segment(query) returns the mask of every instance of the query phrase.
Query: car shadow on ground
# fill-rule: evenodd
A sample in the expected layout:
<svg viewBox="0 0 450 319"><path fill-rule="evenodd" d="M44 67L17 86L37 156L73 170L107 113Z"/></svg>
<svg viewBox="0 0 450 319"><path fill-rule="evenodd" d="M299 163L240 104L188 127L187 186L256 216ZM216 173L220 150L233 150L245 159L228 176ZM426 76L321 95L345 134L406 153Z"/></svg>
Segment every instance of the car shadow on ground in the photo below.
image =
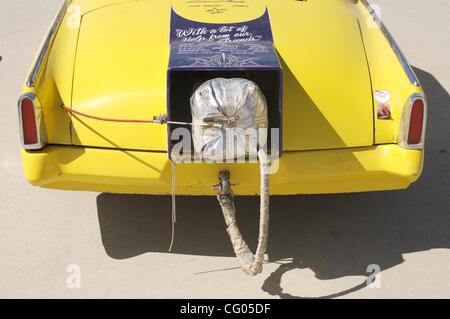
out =
<svg viewBox="0 0 450 319"><path fill-rule="evenodd" d="M450 248L450 135L447 130L450 119L450 96L433 75L419 69L415 69L427 94L429 109L426 162L424 173L420 181L407 190L401 191L357 194L272 197L271 204L270 244L268 250L270 261L276 261L287 258L292 261L283 264L266 279L262 287L267 293L285 298L299 298L284 292L281 287L282 276L289 270L310 268L320 280L335 279L348 276L367 276L367 265L377 264L384 270L402 263L404 254L438 248ZM99 220L103 244L108 255L116 259L124 259L148 252L167 252L170 241L171 218L170 211L170 198L162 196L118 195L106 194L98 195L97 202ZM233 256L232 250L224 228L224 223L215 198L200 198L178 197L178 216L174 253L213 256ZM239 197L236 201L241 229L252 247L256 246L259 201L258 197ZM365 287L365 283L358 286L329 297L340 296Z"/></svg>

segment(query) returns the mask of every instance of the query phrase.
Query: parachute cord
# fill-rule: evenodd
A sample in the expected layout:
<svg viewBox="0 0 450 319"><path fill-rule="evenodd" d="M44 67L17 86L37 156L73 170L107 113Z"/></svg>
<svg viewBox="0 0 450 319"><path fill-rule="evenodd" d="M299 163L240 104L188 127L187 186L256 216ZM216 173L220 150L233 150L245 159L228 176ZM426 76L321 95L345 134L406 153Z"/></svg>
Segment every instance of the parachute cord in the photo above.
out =
<svg viewBox="0 0 450 319"><path fill-rule="evenodd" d="M172 179L171 184L172 182L171 188L172 186L171 192L172 212L172 225L171 238L171 242L169 250L169 252L171 252L174 244L175 235L175 231L176 217L177 219L176 212L176 165L175 161L172 161Z"/></svg>

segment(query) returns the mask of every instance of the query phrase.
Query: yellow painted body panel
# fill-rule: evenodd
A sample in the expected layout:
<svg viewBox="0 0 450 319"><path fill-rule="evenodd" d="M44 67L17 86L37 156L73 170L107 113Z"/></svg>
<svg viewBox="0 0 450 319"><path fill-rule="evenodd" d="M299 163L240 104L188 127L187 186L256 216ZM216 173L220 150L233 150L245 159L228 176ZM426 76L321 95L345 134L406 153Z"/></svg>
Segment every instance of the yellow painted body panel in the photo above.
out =
<svg viewBox="0 0 450 319"><path fill-rule="evenodd" d="M37 78L36 85L30 88L24 85L22 89L22 93L32 93L36 94L43 108L44 115L46 123L48 142L52 144L71 144L70 127L70 118L68 114L59 107L63 104L71 104L72 86L73 68L75 57L78 32L78 29L70 28L67 27L68 16L65 16L58 30L58 35L53 42L52 48L46 56ZM70 1L65 2L70 3Z"/></svg>
<svg viewBox="0 0 450 319"><path fill-rule="evenodd" d="M296 150L352 147L373 145L373 115L372 94L367 64L357 21L347 1L322 1L305 2L285 1L271 1L269 7L276 48L282 61L282 66L285 73L283 123L285 130L283 134L285 150Z"/></svg>
<svg viewBox="0 0 450 319"><path fill-rule="evenodd" d="M312 1L266 0L276 45L284 71L283 124L283 155L278 173L271 176L271 193L280 195L297 194L333 193L404 189L418 179L422 170L424 150L406 150L396 145L401 113L409 95L423 90L411 84L380 29L367 27L368 12L359 1L356 5L346 0L316 0ZM134 124L104 123L70 116L60 108L62 104L93 115L120 118L147 119L166 112L166 73L169 55L169 20L171 3L182 14L210 23L215 16L205 11L193 11L183 6L184 0L72 0L72 4L81 7L81 28L70 27L65 17L42 68L35 87L23 87L23 93L34 92L41 103L46 121L50 145L38 152L22 151L25 176L34 185L48 188L127 193L166 194L170 192L171 167L167 154L167 132L165 126ZM224 168L231 171L236 194L249 195L259 193L258 164L183 164L178 167L178 194L193 195L212 195L211 185L217 183L218 172ZM387 89L392 93L393 118L389 121L376 120L372 90ZM247 9L233 7L226 1L227 11L222 17L227 22L238 9L240 18L252 19L261 15L261 2L248 1Z"/></svg>
<svg viewBox="0 0 450 319"><path fill-rule="evenodd" d="M111 6L119 5L128 2L132 2L137 0L72 0L72 4L76 5L80 8L80 12L83 16L84 15L98 9L105 8ZM157 1L151 0L155 2Z"/></svg>
<svg viewBox="0 0 450 319"><path fill-rule="evenodd" d="M278 173L270 176L271 194L282 195L325 193L338 193L403 189L417 180L421 173L423 153L419 150L406 150L396 145L385 145L375 147L335 150L292 152L286 153L280 161ZM169 194L171 190L171 172L172 166L165 153L74 147L51 146L41 151L32 153L23 151L23 163L27 178L33 185L50 188L74 190L85 190L102 192L155 194ZM225 169L231 171L231 181L236 184L233 188L236 195L254 195L259 193L259 164L182 164L177 166L177 195L212 195L216 193L211 187L218 182L218 173Z"/></svg>
<svg viewBox="0 0 450 319"><path fill-rule="evenodd" d="M422 88L414 85L410 82L399 61L387 40L380 29L375 24L369 13L364 7L363 3L359 3L356 12L359 19L368 27L362 28L362 33L366 48L368 61L371 72L373 90L387 90L391 92L392 98L390 103L392 115L392 120L380 120L376 119L376 110L374 107L374 117L376 122L375 143L377 144L396 143L399 131L399 125L405 104L409 97L414 93L418 93L424 95Z"/></svg>
<svg viewBox="0 0 450 319"><path fill-rule="evenodd" d="M197 2L182 0L176 0L171 2L173 8L176 13L193 21L197 21L205 23L230 23L248 21L255 19L255 18L263 15L268 3L266 0L247 0L238 2L228 1L222 1L218 4L211 3L211 1L206 1L202 4Z"/></svg>
<svg viewBox="0 0 450 319"><path fill-rule="evenodd" d="M74 75L73 100L73 109L98 116L127 119L151 119L157 115L166 113L166 91L167 83L166 76L169 57L169 34L170 6L168 1L140 1L124 3L116 6L109 6L83 16ZM74 145L110 147L150 150L167 150L167 130L165 126L122 123L109 123L86 119L73 119L72 133ZM158 12L149 20L149 12Z"/></svg>

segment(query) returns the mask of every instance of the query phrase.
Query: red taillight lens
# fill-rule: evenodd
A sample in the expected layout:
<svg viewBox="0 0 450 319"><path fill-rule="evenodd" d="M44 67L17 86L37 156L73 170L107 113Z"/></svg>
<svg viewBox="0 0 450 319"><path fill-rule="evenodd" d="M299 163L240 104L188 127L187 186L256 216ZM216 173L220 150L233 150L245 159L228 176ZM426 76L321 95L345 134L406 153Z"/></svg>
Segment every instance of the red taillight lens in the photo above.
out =
<svg viewBox="0 0 450 319"><path fill-rule="evenodd" d="M39 143L38 137L38 133L37 129L36 120L35 110L33 102L30 98L23 98L20 105L21 109L22 124L23 136L23 141L25 145L33 145Z"/></svg>
<svg viewBox="0 0 450 319"><path fill-rule="evenodd" d="M423 99L416 99L413 104L411 109L410 122L408 136L408 145L416 145L421 143L423 130L424 120L425 104Z"/></svg>

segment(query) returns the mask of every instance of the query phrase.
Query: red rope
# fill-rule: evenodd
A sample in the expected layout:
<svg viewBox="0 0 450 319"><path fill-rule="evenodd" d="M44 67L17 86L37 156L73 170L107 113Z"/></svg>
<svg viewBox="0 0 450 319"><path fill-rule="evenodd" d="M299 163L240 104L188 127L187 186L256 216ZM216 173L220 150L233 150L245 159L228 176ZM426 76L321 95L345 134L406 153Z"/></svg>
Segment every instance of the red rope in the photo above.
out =
<svg viewBox="0 0 450 319"><path fill-rule="evenodd" d="M109 122L130 123L155 123L155 121L153 120L148 120L120 119L116 119L101 117L91 115L74 110L64 105L62 105L63 109L69 113L88 118L101 121Z"/></svg>

